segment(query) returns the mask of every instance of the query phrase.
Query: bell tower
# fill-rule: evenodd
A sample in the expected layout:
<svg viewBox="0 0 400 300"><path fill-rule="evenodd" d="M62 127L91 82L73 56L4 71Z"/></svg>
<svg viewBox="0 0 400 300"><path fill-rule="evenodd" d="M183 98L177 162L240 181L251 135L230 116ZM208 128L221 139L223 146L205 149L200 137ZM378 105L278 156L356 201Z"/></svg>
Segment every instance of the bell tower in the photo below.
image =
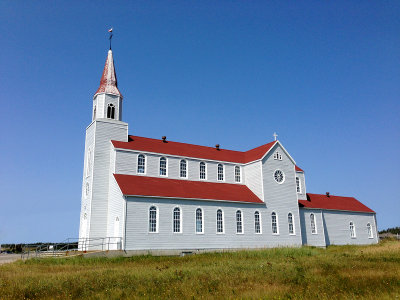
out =
<svg viewBox="0 0 400 300"><path fill-rule="evenodd" d="M89 125L86 129L84 167L83 173L81 207L79 237L79 247L84 250L95 249L96 245L95 239L107 237L108 211L109 197L109 184L113 177L115 170L114 158L115 154L110 141L112 140L128 142L128 124L122 121L122 95L118 89L112 49L111 48L108 52L99 87L93 97L92 119Z"/></svg>

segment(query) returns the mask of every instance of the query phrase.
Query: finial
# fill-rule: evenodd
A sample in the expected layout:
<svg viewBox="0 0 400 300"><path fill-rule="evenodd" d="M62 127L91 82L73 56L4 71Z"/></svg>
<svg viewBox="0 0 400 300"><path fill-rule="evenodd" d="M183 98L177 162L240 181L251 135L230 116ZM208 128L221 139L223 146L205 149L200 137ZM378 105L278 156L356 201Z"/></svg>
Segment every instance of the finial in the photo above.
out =
<svg viewBox="0 0 400 300"><path fill-rule="evenodd" d="M110 51L112 49L111 45L111 41L113 36L112 31L113 33L113 28L111 27L108 31L110 35L109 34Z"/></svg>
<svg viewBox="0 0 400 300"><path fill-rule="evenodd" d="M273 135L274 137L275 142L277 140L277 136L278 136L275 131Z"/></svg>

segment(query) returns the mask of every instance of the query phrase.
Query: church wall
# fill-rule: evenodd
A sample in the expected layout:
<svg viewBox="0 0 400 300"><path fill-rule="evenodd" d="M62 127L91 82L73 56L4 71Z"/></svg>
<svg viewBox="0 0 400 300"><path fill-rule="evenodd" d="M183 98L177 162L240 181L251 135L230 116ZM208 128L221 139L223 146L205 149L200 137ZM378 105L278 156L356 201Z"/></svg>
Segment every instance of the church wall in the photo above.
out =
<svg viewBox="0 0 400 300"><path fill-rule="evenodd" d="M269 247L286 246L301 246L300 235L285 237L283 233L279 236L272 236L271 231L270 211L263 204L237 203L218 201L188 200L150 198L128 197L127 204L126 235L126 250L153 249L204 249ZM149 208L153 205L157 206L159 228L158 233L148 233L148 227ZM173 210L176 206L180 206L182 213L182 233L173 233ZM195 234L195 212L198 207L203 208L203 216L204 234ZM220 207L223 211L225 234L216 234L216 212ZM243 234L236 234L236 212L239 208L243 212ZM257 209L260 213L262 233L256 234L254 228L254 213Z"/></svg>
<svg viewBox="0 0 400 300"><path fill-rule="evenodd" d="M196 181L200 180L199 167L200 162L206 162L206 181L221 182L217 180L217 168L218 162L209 161L191 158L182 158L159 154L149 154L145 152L129 151L117 149L116 152L116 168L115 172L118 174L137 175L137 160L139 154L144 154L146 158L146 169L144 176L178 179L186 180L180 177L180 163L181 159L185 159L187 162L187 179ZM224 183L234 183L234 168L237 164L229 163L222 163L224 166ZM167 176L159 176L159 159L164 156L167 160ZM241 168L243 178L244 167Z"/></svg>
<svg viewBox="0 0 400 300"><path fill-rule="evenodd" d="M261 172L262 168L262 163L259 161L257 161L244 166L242 169L244 170L243 174L244 182L249 189L256 195L261 199L263 200L262 180L262 176Z"/></svg>
<svg viewBox="0 0 400 300"><path fill-rule="evenodd" d="M296 189L294 164L279 145L278 143L262 160L263 185L264 195L264 200L268 209L270 214L274 211L278 215L279 235L275 235L275 237L283 242L289 239L296 239L297 243L301 243L301 233L299 212L297 194ZM290 236L288 226L288 215L289 211L293 214L295 227L296 236ZM274 172L278 169L285 173L285 181L281 184L277 183L274 178ZM282 160L275 160L273 156L277 149L282 156Z"/></svg>
<svg viewBox="0 0 400 300"><path fill-rule="evenodd" d="M298 199L303 200L307 200L306 190L305 177L304 173L302 172L296 172L296 177L299 177L300 181L301 193L297 193Z"/></svg>
<svg viewBox="0 0 400 300"><path fill-rule="evenodd" d="M337 211L323 210L323 217L325 221L325 232L328 245L360 244L370 244L377 243L378 239L374 214L372 213L362 213L343 211ZM350 232L350 222L354 222L356 237L351 239ZM372 227L373 238L368 238L367 223L370 223Z"/></svg>
<svg viewBox="0 0 400 300"><path fill-rule="evenodd" d="M303 245L315 246L320 247L326 247L325 234L323 219L321 209L307 209L299 208L302 237L302 241ZM314 234L312 233L311 224L311 220L310 215L315 214L315 219L316 233Z"/></svg>
<svg viewBox="0 0 400 300"><path fill-rule="evenodd" d="M92 195L90 225L90 237L105 237L107 234L107 227L108 195L110 167L110 155L111 139L123 141L127 141L127 132L128 128L127 124L119 121L109 120L104 119L95 121L95 145L93 169L93 183L91 188L93 192Z"/></svg>

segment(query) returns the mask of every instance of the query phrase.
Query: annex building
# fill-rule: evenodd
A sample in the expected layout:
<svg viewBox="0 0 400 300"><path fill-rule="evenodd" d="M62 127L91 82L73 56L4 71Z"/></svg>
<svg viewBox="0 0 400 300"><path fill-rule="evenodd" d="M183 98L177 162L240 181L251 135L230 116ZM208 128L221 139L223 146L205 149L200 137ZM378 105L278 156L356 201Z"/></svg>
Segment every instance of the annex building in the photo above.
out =
<svg viewBox="0 0 400 300"><path fill-rule="evenodd" d="M122 121L123 96L118 89L112 50L109 50L99 87L93 98L92 120L86 130L85 151L79 235L81 246L96 248L100 239L112 239L112 249L135 250L200 250L312 245L324 247L333 244L369 244L378 242L375 212L354 198L322 194L311 194L306 192L305 172L301 169L280 142L276 140L244 152L204 146L170 141L165 137L157 139L128 135L128 124Z"/></svg>

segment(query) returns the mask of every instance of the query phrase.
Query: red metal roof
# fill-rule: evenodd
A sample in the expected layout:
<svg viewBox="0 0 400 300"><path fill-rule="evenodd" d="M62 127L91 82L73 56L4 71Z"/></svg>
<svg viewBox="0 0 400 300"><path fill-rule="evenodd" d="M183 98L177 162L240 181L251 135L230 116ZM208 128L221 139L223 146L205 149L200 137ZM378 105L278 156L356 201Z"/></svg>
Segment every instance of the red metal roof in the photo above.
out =
<svg viewBox="0 0 400 300"><path fill-rule="evenodd" d="M296 171L300 172L304 172L301 168L296 165L295 168Z"/></svg>
<svg viewBox="0 0 400 300"><path fill-rule="evenodd" d="M115 141L111 141L115 148L118 148L166 154L181 156L213 160L240 163L247 163L262 158L267 151L275 144L275 141L258 147L245 152L222 149L217 150L217 148L170 141L164 142L160 139L155 139L136 136L131 136L130 134L128 142Z"/></svg>
<svg viewBox="0 0 400 300"><path fill-rule="evenodd" d="M98 89L95 94L96 95L100 93L106 93L116 95L121 97L122 99L122 96L117 86L117 78L116 76L114 64L112 52L113 51L109 50L100 82L100 85Z"/></svg>
<svg viewBox="0 0 400 300"><path fill-rule="evenodd" d="M240 184L217 183L211 182L193 181L151 177L136 175L113 174L123 194L130 196L143 196L162 197L173 198L196 199L230 201L256 203L264 203L261 199L256 196L247 186Z"/></svg>
<svg viewBox="0 0 400 300"><path fill-rule="evenodd" d="M329 196L322 194L311 194L307 193L307 200L299 200L300 207L313 208L323 209L338 210L352 211L359 212L366 212L373 213L375 212L363 204L353 197L349 197L335 196L331 195Z"/></svg>

